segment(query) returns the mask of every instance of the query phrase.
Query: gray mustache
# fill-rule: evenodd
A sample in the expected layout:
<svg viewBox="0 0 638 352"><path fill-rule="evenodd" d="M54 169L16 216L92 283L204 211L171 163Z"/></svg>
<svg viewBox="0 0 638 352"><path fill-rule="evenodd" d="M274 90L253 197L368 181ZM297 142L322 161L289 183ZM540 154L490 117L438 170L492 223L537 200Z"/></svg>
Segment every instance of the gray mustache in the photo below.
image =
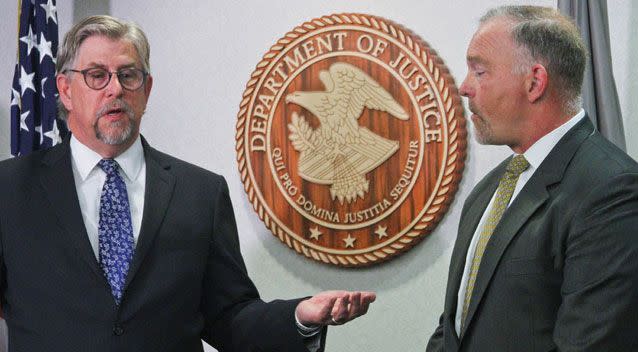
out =
<svg viewBox="0 0 638 352"><path fill-rule="evenodd" d="M116 99L100 108L96 113L96 115L98 118L104 115L109 111L115 109L119 109L123 111L125 113L130 116L133 116L133 111L130 105L124 101L120 99Z"/></svg>

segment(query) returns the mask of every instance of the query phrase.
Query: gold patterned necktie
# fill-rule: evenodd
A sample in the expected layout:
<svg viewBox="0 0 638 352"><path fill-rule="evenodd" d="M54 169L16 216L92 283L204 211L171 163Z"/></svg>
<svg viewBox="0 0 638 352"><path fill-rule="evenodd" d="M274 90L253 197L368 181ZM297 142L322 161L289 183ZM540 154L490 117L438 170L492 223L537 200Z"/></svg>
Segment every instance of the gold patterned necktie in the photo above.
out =
<svg viewBox="0 0 638 352"><path fill-rule="evenodd" d="M510 161L503 176L501 177L493 204L489 211L488 216L481 230L473 258L464 299L461 323L463 328L464 327L472 294L480 265L487 244L495 228L498 224L511 199L520 174L526 170L530 165L523 155L515 155Z"/></svg>

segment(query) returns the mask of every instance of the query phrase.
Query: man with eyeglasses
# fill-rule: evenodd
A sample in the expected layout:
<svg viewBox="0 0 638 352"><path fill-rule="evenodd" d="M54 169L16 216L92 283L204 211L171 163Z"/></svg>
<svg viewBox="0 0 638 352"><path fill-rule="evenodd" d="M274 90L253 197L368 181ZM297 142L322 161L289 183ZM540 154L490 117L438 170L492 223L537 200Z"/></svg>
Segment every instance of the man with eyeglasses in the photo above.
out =
<svg viewBox="0 0 638 352"><path fill-rule="evenodd" d="M155 150L139 135L139 127L153 83L149 70L149 46L145 35L137 25L106 16L92 16L75 25L66 36L57 61L60 110L73 134L57 147L0 163L0 296L9 331L9 351L203 351L201 338L221 351L322 351L326 325L339 325L364 314L376 295L369 292L327 291L305 299L263 302L248 275L240 252L235 221L226 183L222 177Z"/></svg>

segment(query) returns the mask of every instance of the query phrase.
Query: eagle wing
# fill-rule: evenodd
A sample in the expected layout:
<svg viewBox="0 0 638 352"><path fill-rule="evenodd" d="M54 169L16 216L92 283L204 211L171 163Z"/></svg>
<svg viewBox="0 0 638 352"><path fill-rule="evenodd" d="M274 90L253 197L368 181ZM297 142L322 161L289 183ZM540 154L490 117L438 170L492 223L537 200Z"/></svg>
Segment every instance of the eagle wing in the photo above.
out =
<svg viewBox="0 0 638 352"><path fill-rule="evenodd" d="M358 126L356 122L365 107L373 109L387 112L393 116L402 120L407 120L409 116L400 104L382 87L372 78L360 69L350 64L344 63L335 63L329 69L333 89L330 95L334 100L334 116L331 127L340 134L344 136L351 133L357 135ZM328 87L326 74L321 81Z"/></svg>

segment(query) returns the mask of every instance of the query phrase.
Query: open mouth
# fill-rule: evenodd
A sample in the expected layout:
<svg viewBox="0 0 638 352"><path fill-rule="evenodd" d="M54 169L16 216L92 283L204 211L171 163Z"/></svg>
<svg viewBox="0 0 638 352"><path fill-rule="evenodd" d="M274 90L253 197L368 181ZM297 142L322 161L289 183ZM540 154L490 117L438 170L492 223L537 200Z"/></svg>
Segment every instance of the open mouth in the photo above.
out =
<svg viewBox="0 0 638 352"><path fill-rule="evenodd" d="M125 102L116 100L104 105L100 110L99 109L96 113L97 118L105 117L111 119L115 120L127 117L128 116L132 116L132 109Z"/></svg>
<svg viewBox="0 0 638 352"><path fill-rule="evenodd" d="M110 108L101 116L106 118L109 120L115 121L120 120L126 117L126 109L122 108Z"/></svg>
<svg viewBox="0 0 638 352"><path fill-rule="evenodd" d="M120 108L115 108L107 111L105 115L113 116L116 115L123 113L123 110Z"/></svg>

